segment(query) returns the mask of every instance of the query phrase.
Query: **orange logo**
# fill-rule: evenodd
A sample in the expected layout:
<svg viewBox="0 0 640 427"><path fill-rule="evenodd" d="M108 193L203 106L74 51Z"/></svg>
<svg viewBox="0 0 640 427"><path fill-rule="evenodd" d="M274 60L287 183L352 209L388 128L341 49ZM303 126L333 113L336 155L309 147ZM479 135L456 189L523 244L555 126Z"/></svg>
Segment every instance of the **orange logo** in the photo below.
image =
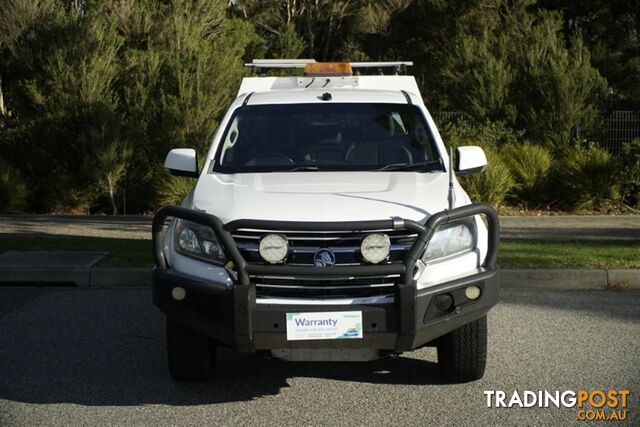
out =
<svg viewBox="0 0 640 427"><path fill-rule="evenodd" d="M618 420L622 421L627 419L627 403L630 390L611 390L607 391L599 390L594 390L589 392L585 390L578 390L576 395L577 399L576 405L580 408L576 417L577 420L593 421L614 421ZM587 403L590 408L586 408Z"/></svg>

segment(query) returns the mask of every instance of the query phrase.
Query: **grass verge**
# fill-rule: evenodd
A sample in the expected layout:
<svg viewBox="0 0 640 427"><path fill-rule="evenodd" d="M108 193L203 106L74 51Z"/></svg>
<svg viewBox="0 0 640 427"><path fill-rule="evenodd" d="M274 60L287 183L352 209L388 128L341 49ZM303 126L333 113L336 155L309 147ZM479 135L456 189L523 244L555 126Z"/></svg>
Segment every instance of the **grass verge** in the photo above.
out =
<svg viewBox="0 0 640 427"><path fill-rule="evenodd" d="M104 252L108 254L95 266L100 267L149 267L153 266L152 244L150 240L93 237L71 236L4 237L0 235L0 253L8 251L89 251Z"/></svg>
<svg viewBox="0 0 640 427"><path fill-rule="evenodd" d="M528 268L640 268L640 242L604 240L600 241L546 241L524 240L503 240L500 244L498 263L501 268L515 269ZM0 253L7 251L35 251L39 250L58 251L90 251L107 252L107 256L96 266L103 267L151 267L153 263L151 240L90 237L64 236L14 237L0 236Z"/></svg>
<svg viewBox="0 0 640 427"><path fill-rule="evenodd" d="M498 263L501 268L513 269L578 268L640 268L640 242L636 241L605 240L559 241L515 240L503 240L500 244Z"/></svg>

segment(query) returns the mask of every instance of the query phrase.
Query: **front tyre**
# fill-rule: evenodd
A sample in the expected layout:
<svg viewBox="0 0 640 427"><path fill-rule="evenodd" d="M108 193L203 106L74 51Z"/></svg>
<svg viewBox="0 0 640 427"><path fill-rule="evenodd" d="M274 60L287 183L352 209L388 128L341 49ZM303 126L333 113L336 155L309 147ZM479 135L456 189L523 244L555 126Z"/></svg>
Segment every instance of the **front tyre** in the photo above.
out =
<svg viewBox="0 0 640 427"><path fill-rule="evenodd" d="M217 351L217 347L214 341L205 335L172 319L167 318L166 329L166 338L168 361L170 373L175 380L192 382L205 381L211 378L215 367L215 362Z"/></svg>
<svg viewBox="0 0 640 427"><path fill-rule="evenodd" d="M486 316L465 325L439 338L437 344L438 364L441 375L446 381L458 383L467 382L477 380L483 377L485 370L487 354L487 327Z"/></svg>

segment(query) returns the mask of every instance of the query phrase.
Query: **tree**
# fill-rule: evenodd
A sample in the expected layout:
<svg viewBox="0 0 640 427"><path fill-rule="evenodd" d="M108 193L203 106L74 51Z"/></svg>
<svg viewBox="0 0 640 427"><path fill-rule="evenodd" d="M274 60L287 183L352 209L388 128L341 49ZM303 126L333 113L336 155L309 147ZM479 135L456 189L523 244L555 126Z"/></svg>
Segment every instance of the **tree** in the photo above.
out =
<svg viewBox="0 0 640 427"><path fill-rule="evenodd" d="M7 114L1 114L0 145L7 161L19 167L32 189L32 207L36 209L90 209L106 191L112 213L118 211L115 195L123 184L133 196L134 210L145 211L155 197L149 190L168 149L176 145L194 147L203 153L243 75L242 59L248 46L258 40L250 24L240 19L229 18L227 1L184 0L173 2L121 0L64 1L56 0L5 0L0 12L0 49L1 81Z"/></svg>
<svg viewBox="0 0 640 427"><path fill-rule="evenodd" d="M609 102L613 108L626 109L640 109L640 0L591 0L583 1L561 0L540 0L539 8L561 12L563 17L563 31L567 38L578 36L584 41L585 45L591 53L591 62L607 80L610 86Z"/></svg>
<svg viewBox="0 0 640 427"><path fill-rule="evenodd" d="M599 112L606 96L607 84L590 62L590 55L579 36L567 41L562 32L562 17L558 13L530 10L535 0L485 0L460 18L461 29L455 39L455 48L450 49L446 65L443 69L444 81L450 88L445 105L468 112L478 120L504 120L516 129L524 129L529 139L563 146L571 139L596 133L599 123Z"/></svg>
<svg viewBox="0 0 640 427"><path fill-rule="evenodd" d="M132 154L132 150L126 138L124 124L120 117L114 112L106 108L102 107L97 109L87 116L87 121L79 136L80 142L87 150L86 157L88 170L86 172L87 176L91 176L96 183L99 192L106 192L110 202L112 214L117 216L118 212L116 196L120 181L127 171Z"/></svg>
<svg viewBox="0 0 640 427"><path fill-rule="evenodd" d="M146 212L158 199L154 193L164 178L161 165L168 149L177 146L193 147L203 155L243 76L248 75L242 64L253 58L313 57L318 60L414 60L412 71L431 110L455 110L469 113L480 127L564 149L572 140L596 137L605 104L640 108L639 0L589 0L582 2L561 0L255 0L0 0L0 151L4 160L27 184L31 210L74 209L117 212L126 192L129 211Z"/></svg>
<svg viewBox="0 0 640 427"><path fill-rule="evenodd" d="M360 9L371 3L365 0L286 0L279 2L267 0L245 0L238 3L236 10L243 18L252 22L258 33L263 37L265 44L263 51L257 49L254 53L262 53L268 57L273 57L277 58L286 56L296 58L301 54L306 57L324 61L328 60L345 59L340 57L348 45L349 36L355 28L354 23Z"/></svg>

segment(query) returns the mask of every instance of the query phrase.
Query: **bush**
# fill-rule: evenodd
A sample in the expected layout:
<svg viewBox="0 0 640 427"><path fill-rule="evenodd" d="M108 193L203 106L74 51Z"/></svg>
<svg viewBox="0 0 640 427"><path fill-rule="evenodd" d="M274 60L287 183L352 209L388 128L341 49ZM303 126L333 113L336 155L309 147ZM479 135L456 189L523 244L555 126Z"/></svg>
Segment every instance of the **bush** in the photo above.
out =
<svg viewBox="0 0 640 427"><path fill-rule="evenodd" d="M492 148L496 149L506 145L517 144L521 139L522 133L509 128L503 122L486 122L480 125L475 125L466 121L462 121L456 124L448 124L442 131L443 140L454 148L467 145L477 145L486 148Z"/></svg>
<svg viewBox="0 0 640 427"><path fill-rule="evenodd" d="M523 144L511 144L505 147L501 151L501 157L508 167L513 176L515 181L515 185L513 189L513 194L518 201L523 203L526 209L531 204L538 204L546 199L547 184L549 180L549 174L553 164L553 160L550 151L543 147L536 145L527 142Z"/></svg>
<svg viewBox="0 0 640 427"><path fill-rule="evenodd" d="M157 207L169 204L180 206L184 199L194 187L196 181L192 178L173 176L163 170L162 172L158 173L154 179L153 186L156 194L155 203Z"/></svg>
<svg viewBox="0 0 640 427"><path fill-rule="evenodd" d="M515 184L513 176L509 169L499 156L497 150L501 147L507 145L513 145L517 142L520 135L500 122L487 122L481 125L474 125L467 122L447 125L442 132L444 141L455 149L461 146L476 145L482 147L487 157L488 165L486 172L460 177L459 180L471 199L476 202L485 202L495 207L500 206Z"/></svg>
<svg viewBox="0 0 640 427"><path fill-rule="evenodd" d="M514 178L506 164L502 160L495 150L486 146L484 149L487 157L488 165L486 171L472 175L460 177L461 183L467 192L470 198L475 202L484 202L496 207L500 206L514 186Z"/></svg>
<svg viewBox="0 0 640 427"><path fill-rule="evenodd" d="M631 206L640 206L640 138L624 144L622 151L622 164L620 177L621 185L621 192L622 202Z"/></svg>
<svg viewBox="0 0 640 427"><path fill-rule="evenodd" d="M7 162L0 158L0 212L14 212L23 211L27 206L27 201L29 194L27 186L17 169L7 163Z"/></svg>
<svg viewBox="0 0 640 427"><path fill-rule="evenodd" d="M567 149L556 163L554 175L555 187L562 204L569 208L583 210L592 210L601 207L604 202L610 201L618 198L618 177L614 160L609 152L595 145L591 145L586 148L574 147Z"/></svg>

